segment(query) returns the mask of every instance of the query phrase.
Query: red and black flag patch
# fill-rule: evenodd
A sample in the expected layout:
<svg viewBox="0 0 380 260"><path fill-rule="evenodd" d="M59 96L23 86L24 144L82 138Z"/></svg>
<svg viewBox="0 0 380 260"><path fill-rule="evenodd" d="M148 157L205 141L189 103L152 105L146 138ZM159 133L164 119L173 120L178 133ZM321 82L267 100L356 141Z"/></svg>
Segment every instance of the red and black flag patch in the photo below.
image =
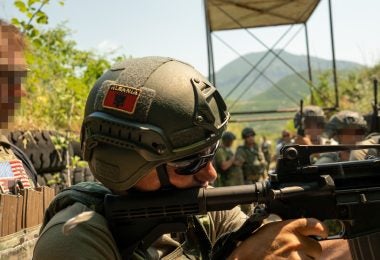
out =
<svg viewBox="0 0 380 260"><path fill-rule="evenodd" d="M134 113L137 102L141 92L141 90L136 88L120 85L113 84L109 88L107 92L103 101L103 107L120 111L132 114Z"/></svg>

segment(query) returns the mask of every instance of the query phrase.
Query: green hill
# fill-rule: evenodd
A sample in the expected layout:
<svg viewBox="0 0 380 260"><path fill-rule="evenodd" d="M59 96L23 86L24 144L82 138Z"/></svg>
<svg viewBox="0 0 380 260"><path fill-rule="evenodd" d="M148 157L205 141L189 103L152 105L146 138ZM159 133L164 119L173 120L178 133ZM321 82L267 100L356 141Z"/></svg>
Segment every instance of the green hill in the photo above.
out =
<svg viewBox="0 0 380 260"><path fill-rule="evenodd" d="M255 69L232 94L226 99L232 101L236 100L239 95L243 94L243 97L239 99L243 102L246 100L251 100L253 96L255 96L271 88L274 82L280 86L280 80L285 79L286 77L294 74L294 72L279 59L275 59L271 65L266 69L265 74L271 81L271 82L262 76L258 78L253 86L252 85L246 93L244 91L255 79L260 73ZM233 89L246 73L251 70L252 66L248 64L245 60L238 58L226 65L216 73L216 84L221 93L224 97ZM276 54L282 52L279 56L294 68L298 72L303 72L307 71L307 60L305 55L296 55L280 50L275 50ZM332 64L330 60L323 59L315 57L310 57L313 71L320 72L331 68ZM337 70L343 70L356 69L363 66L355 62L337 61ZM256 64L267 52L248 53L244 57L253 64ZM257 67L258 70L263 71L275 56L270 52ZM306 79L308 74L302 73ZM287 82L291 85L299 84Z"/></svg>

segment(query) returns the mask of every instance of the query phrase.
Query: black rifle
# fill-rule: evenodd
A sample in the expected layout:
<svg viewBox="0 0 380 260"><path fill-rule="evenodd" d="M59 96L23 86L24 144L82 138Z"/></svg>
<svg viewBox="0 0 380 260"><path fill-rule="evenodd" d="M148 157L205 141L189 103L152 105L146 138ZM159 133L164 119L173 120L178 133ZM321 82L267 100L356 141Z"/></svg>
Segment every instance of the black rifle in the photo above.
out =
<svg viewBox="0 0 380 260"><path fill-rule="evenodd" d="M379 126L378 109L377 93L378 87L377 89L378 83L378 82L376 78L375 77L373 81L374 93L374 100L372 104L373 111L372 114L371 119L370 132L373 133L377 132L378 134L380 131Z"/></svg>
<svg viewBox="0 0 380 260"><path fill-rule="evenodd" d="M303 101L301 98L300 103L300 112L299 110L300 116L299 120L299 125L297 129L297 135L304 137L305 135L304 125L303 112Z"/></svg>
<svg viewBox="0 0 380 260"><path fill-rule="evenodd" d="M187 230L189 217L204 214L211 211L227 210L241 204L258 203L262 205L261 209L267 214L274 213L284 219L293 219L303 217L313 217L320 220L339 219L344 226L344 232L342 238L352 238L380 231L380 159L375 159L360 161L352 161L313 165L310 161L310 154L357 149L380 148L380 145L348 145L322 146L290 145L282 147L275 171L269 174L269 180L248 185L213 188L196 188L180 190L176 189L152 192L142 192L132 191L127 196L107 195L105 199L105 215L116 234L116 238L130 246L131 251L138 245L147 247L163 234L174 232L183 232Z"/></svg>

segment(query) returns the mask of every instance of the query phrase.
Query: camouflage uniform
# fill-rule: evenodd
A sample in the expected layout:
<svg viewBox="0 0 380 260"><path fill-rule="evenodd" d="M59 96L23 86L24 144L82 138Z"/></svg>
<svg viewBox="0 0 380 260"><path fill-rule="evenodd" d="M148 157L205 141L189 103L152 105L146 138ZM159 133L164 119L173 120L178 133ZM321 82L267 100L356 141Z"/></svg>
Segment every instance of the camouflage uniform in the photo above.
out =
<svg viewBox="0 0 380 260"><path fill-rule="evenodd" d="M256 144L251 148L245 145L240 146L237 148L236 155L237 160L242 163L242 168L244 179L246 184L250 184L257 181L264 176L265 169L266 165L266 160L265 162L264 156L258 144Z"/></svg>
<svg viewBox="0 0 380 260"><path fill-rule="evenodd" d="M215 167L218 174L218 178L221 180L217 184L217 186L228 186L239 185L244 184L244 180L243 175L241 168L233 164L231 167L226 170L222 170L221 167L222 162L229 160L233 157L233 151L229 148L227 148L223 146L219 147L216 153L214 161Z"/></svg>

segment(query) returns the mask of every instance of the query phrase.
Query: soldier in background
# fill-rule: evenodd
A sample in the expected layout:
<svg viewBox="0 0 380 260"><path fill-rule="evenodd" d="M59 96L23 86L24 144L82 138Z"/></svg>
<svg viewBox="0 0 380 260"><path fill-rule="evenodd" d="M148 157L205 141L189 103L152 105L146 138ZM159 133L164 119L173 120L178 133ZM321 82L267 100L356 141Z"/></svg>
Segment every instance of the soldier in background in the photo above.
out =
<svg viewBox="0 0 380 260"><path fill-rule="evenodd" d="M281 148L285 145L293 144L294 142L294 141L291 137L291 135L289 131L285 130L284 129L281 133L281 137L279 141L276 146L276 153L273 159L275 161L279 157Z"/></svg>
<svg viewBox="0 0 380 260"><path fill-rule="evenodd" d="M242 130L242 139L244 140L244 144L238 147L236 153L236 159L238 163L242 168L245 184L251 184L255 182L260 180L260 178L264 178L265 169L267 164L265 160L264 155L261 150L260 146L256 143L255 138L255 132L252 127L247 127Z"/></svg>
<svg viewBox="0 0 380 260"><path fill-rule="evenodd" d="M367 123L369 129L370 129L368 134L364 139L364 140L356 144L365 145L367 145L380 144L380 117L371 113L369 114L364 115L364 118ZM379 158L380 154L380 152L378 149L370 148L371 149L353 150L351 151L350 156L350 160L362 160L374 158Z"/></svg>
<svg viewBox="0 0 380 260"><path fill-rule="evenodd" d="M305 145L316 145L333 144L337 144L337 143L322 136L325 126L326 117L323 110L318 106L305 106L303 109L302 118L299 110L295 115L294 120L294 127L297 129L303 128L304 132L304 136L297 135L294 141L296 144Z"/></svg>
<svg viewBox="0 0 380 260"><path fill-rule="evenodd" d="M355 144L363 140L367 131L367 123L361 114L353 111L346 110L338 113L332 116L326 126L325 132L329 138L333 138L339 142L339 144L348 145ZM350 151L341 151L336 153L328 153L322 154L316 163L326 163L331 162L346 161L350 159Z"/></svg>
<svg viewBox="0 0 380 260"><path fill-rule="evenodd" d="M240 185L244 184L244 180L243 175L241 168L237 164L234 153L232 150L232 146L234 141L237 137L231 132L225 132L221 137L222 142L218 148L215 155L214 162L215 168L218 174L218 179L214 186L227 186Z"/></svg>

